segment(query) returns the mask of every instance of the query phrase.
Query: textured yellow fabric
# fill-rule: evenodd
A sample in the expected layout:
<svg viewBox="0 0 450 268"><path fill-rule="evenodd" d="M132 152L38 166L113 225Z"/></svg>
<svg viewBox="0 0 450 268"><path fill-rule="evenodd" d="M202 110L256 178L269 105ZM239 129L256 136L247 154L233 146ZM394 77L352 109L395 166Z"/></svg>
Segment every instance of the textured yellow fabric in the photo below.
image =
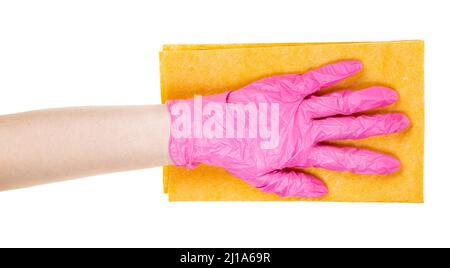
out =
<svg viewBox="0 0 450 268"><path fill-rule="evenodd" d="M347 59L360 59L364 65L363 71L329 89L323 90L321 94L341 89L360 89L374 85L381 85L393 88L400 94L399 101L385 108L372 111L368 113L394 111L405 112L411 120L411 125L405 132L353 141L340 141L334 143L361 147L391 154L399 158L403 167L391 175L359 175L346 172L335 172L313 168L305 170L325 181L329 189L329 194L319 199L285 198L261 192L241 180L230 175L223 169L204 165L192 170L172 166L164 167L164 190L168 193L170 201L209 201L220 200L243 201L269 201L292 200L320 201L379 202L423 202L423 144L424 122L423 89L423 62L424 46L423 41L396 41L392 42L317 43L201 45L166 45L160 54L161 94L163 103L168 99L191 98L195 94L207 95L237 89L260 78L283 73L302 73L310 69L329 63Z"/></svg>

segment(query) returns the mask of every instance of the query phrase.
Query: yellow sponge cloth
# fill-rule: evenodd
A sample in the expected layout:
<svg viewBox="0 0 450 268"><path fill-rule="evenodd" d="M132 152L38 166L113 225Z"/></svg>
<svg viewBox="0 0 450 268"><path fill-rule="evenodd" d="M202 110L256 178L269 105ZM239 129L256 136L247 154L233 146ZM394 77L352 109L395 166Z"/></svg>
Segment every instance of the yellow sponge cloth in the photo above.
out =
<svg viewBox="0 0 450 268"><path fill-rule="evenodd" d="M328 92L340 89L360 89L374 85L381 85L393 88L399 93L399 101L387 107L369 113L395 111L406 113L412 125L404 132L385 136L373 137L361 140L341 141L334 143L365 148L393 155L400 159L403 168L390 175L360 175L347 172L333 172L321 169L305 169L310 173L325 181L329 189L329 194L319 199L284 198L262 192L254 188L220 168L202 165L192 170L171 166L164 167L164 188L171 201L217 201L221 200L240 201L270 201L293 200L316 201L379 202L423 202L423 144L424 122L423 89L424 85L423 68L424 46L423 41L398 41L394 42L318 43L262 44L196 45L166 45L160 54L161 94L163 103L168 99L191 98L196 94L207 95L240 88L247 84L264 77L285 73L302 73L310 69L329 63L347 59L357 59L363 61L364 69L354 76L323 92Z"/></svg>

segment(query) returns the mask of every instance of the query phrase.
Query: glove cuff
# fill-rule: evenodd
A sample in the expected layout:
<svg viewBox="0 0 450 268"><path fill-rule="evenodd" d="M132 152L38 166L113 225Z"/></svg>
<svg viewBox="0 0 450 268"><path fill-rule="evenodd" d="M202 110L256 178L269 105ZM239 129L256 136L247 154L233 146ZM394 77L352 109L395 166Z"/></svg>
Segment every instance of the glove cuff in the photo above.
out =
<svg viewBox="0 0 450 268"><path fill-rule="evenodd" d="M202 135L202 129L203 121L209 116L203 117L203 108L210 103L216 103L223 106L226 102L229 91L221 94L211 95L205 97L197 96L193 99L181 100L168 100L166 104L171 120L171 124L169 144L169 154L172 160L175 165L189 168L193 168L197 166L201 163L210 164L215 164L211 161L214 157L214 153L218 145L223 145L224 141L213 138L207 138Z"/></svg>
<svg viewBox="0 0 450 268"><path fill-rule="evenodd" d="M200 163L194 163L192 157L194 153L194 148L193 139L190 137L181 137L176 134L174 130L175 127L179 127L176 124L178 109L173 106L185 107L191 109L193 106L193 100L170 100L165 103L170 116L171 124L170 122L171 130L170 128L169 149L169 155L174 165L188 168L192 168L196 167ZM186 118L185 122L189 125L191 124L191 118Z"/></svg>

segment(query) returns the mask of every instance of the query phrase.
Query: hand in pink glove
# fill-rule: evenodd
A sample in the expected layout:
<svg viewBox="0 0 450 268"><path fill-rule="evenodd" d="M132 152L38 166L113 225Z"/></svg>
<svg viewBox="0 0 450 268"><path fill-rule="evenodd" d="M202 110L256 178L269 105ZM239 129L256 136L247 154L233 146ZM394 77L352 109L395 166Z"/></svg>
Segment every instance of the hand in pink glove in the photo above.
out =
<svg viewBox="0 0 450 268"><path fill-rule="evenodd" d="M319 197L327 193L327 189L323 182L309 174L303 173L292 168L319 167L337 171L349 171L360 174L385 174L396 171L401 165L396 158L376 152L349 147L338 147L319 144L324 141L346 139L358 139L401 131L408 126L409 120L405 115L398 113L383 114L368 116L351 116L331 117L337 115L347 115L391 104L397 100L397 93L391 89L383 87L372 87L357 91L346 90L318 97L312 95L322 88L330 86L350 76L362 68L360 61L342 61L300 74L290 74L274 76L257 81L241 89L220 94L186 100L174 100L166 102L172 119L169 152L174 165L191 168L201 163L225 168L229 172L261 190L282 196Z"/></svg>

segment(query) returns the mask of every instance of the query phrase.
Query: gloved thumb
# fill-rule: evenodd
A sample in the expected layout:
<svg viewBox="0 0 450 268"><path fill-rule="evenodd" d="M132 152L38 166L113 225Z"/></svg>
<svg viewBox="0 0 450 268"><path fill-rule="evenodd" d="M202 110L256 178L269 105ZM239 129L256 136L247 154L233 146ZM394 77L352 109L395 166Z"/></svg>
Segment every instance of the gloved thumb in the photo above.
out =
<svg viewBox="0 0 450 268"><path fill-rule="evenodd" d="M328 193L328 189L322 181L311 175L296 170L288 169L281 170L277 170L246 181L265 192L272 193L285 197L298 197L315 198L320 197Z"/></svg>

